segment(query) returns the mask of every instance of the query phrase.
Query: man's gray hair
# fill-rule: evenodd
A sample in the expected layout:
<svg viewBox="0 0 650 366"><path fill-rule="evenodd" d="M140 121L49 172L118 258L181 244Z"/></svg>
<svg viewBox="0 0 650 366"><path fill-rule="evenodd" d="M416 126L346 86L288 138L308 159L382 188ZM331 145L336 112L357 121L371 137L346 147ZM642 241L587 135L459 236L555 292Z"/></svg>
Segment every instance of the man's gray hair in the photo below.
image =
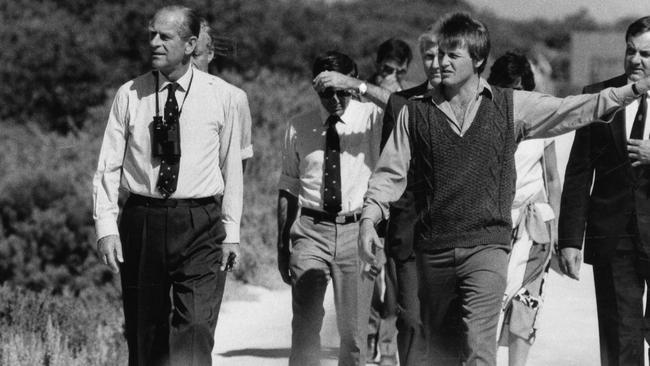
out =
<svg viewBox="0 0 650 366"><path fill-rule="evenodd" d="M178 30L179 36L183 39L187 39L193 36L198 37L200 32L201 26L201 18L196 11L191 8L183 6L177 5L169 5L171 6L166 6L158 10L152 19L152 23L159 14L169 12L178 12L182 14L183 20L178 24L179 28Z"/></svg>

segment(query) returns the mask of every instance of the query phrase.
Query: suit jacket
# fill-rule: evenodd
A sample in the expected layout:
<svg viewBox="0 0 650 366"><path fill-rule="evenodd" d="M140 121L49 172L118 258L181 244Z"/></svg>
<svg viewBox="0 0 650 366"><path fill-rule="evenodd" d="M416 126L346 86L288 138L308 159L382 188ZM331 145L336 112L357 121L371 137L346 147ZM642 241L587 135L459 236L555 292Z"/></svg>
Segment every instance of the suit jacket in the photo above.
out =
<svg viewBox="0 0 650 366"><path fill-rule="evenodd" d="M414 196L408 187L400 199L392 204L390 208L390 217L386 228L385 241L385 246L387 255L397 260L407 260L413 256L414 227L417 216ZM381 142L380 146L382 150L385 144L392 132L397 120L399 113L407 102L409 98L425 94L427 91L428 81L415 87L391 94L385 109L383 122Z"/></svg>
<svg viewBox="0 0 650 366"><path fill-rule="evenodd" d="M650 251L650 176L646 167L632 168L627 151L627 141L624 109L620 109L616 114L610 124L595 123L577 130L567 165L561 203L559 222L559 248L567 247L582 248L583 236L585 245L584 260L591 264L607 262L614 254L618 239L625 237L638 238L638 248L644 258ZM595 93L605 88L622 86L627 83L627 77L623 75L585 87L584 93Z"/></svg>

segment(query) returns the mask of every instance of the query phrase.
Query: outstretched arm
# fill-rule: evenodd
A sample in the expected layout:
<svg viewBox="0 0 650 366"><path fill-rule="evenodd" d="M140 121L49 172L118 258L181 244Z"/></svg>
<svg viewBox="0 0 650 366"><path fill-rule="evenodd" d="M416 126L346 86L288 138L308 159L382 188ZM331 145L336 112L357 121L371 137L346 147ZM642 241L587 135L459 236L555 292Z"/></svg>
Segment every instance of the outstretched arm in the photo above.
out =
<svg viewBox="0 0 650 366"><path fill-rule="evenodd" d="M514 120L517 136L525 139L551 137L572 131L594 122L610 122L614 114L650 88L650 76L631 84L616 88L607 88L595 94L583 94L559 98L545 94L517 90L513 91L513 104Z"/></svg>

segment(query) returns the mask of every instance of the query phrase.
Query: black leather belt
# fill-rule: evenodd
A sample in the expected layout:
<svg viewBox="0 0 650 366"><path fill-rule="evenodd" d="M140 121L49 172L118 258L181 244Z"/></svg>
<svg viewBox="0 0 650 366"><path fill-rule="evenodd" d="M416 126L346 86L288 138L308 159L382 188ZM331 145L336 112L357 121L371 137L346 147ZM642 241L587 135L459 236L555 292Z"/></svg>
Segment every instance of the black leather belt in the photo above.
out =
<svg viewBox="0 0 650 366"><path fill-rule="evenodd" d="M125 205L131 205L151 207L196 207L218 202L217 198L213 196L209 197L182 199L167 199L148 197L136 194L130 194Z"/></svg>
<svg viewBox="0 0 650 366"><path fill-rule="evenodd" d="M356 222L360 220L361 216L360 212L353 213L346 215L334 215L326 212L303 207L301 210L301 215L308 216L321 221L326 221L333 222L339 224L347 224Z"/></svg>

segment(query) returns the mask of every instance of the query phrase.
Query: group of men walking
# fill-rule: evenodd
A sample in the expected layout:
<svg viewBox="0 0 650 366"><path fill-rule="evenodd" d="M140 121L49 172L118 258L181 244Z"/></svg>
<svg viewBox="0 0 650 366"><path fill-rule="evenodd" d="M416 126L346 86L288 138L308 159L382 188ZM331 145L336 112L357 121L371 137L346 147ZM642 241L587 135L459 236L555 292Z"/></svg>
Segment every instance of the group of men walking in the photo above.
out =
<svg viewBox="0 0 650 366"><path fill-rule="evenodd" d="M282 168L278 189L278 268L283 280L292 287L292 344L289 365L320 365L320 337L325 289L332 280L340 339L339 365L363 365L377 342L383 365L396 364L395 348L401 365L495 365L499 318L503 317L502 340L511 347L511 365L524 364L535 335L534 321L540 304L543 279L555 238L552 222L557 215L557 177L551 139L517 148L522 140L549 138L578 129L568 166L560 216L560 256L564 272L577 278L583 234L587 227L587 261L594 263L603 365L643 365L643 340L648 328L642 309L643 288L648 276L646 204L650 187L644 165L650 163L650 148L646 126L647 94L650 87L650 16L634 21L626 35L625 76L584 90L590 94L559 98L530 91L530 64L512 55L502 61L511 78L482 78L491 47L487 27L467 13L454 13L442 17L419 37L418 44L427 80L414 88L402 90L399 82L410 62L410 52L388 51L377 61L378 75L370 83L359 79L355 62L343 53L329 50L312 63L313 85L322 106L289 119L282 145ZM157 11L149 26L153 70L125 84L118 90L110 113L93 185L94 209L100 256L115 270L121 272L130 365L209 365L226 273L237 265L243 184L243 160L252 156L249 110L245 92L204 71L211 58L209 27L190 9L174 5ZM372 301L380 328L397 330L396 347L391 347L391 331L384 342L368 331ZM118 192L129 192L118 224ZM386 48L399 49L400 43L391 39ZM521 65L522 72L511 72L512 65Z"/></svg>

